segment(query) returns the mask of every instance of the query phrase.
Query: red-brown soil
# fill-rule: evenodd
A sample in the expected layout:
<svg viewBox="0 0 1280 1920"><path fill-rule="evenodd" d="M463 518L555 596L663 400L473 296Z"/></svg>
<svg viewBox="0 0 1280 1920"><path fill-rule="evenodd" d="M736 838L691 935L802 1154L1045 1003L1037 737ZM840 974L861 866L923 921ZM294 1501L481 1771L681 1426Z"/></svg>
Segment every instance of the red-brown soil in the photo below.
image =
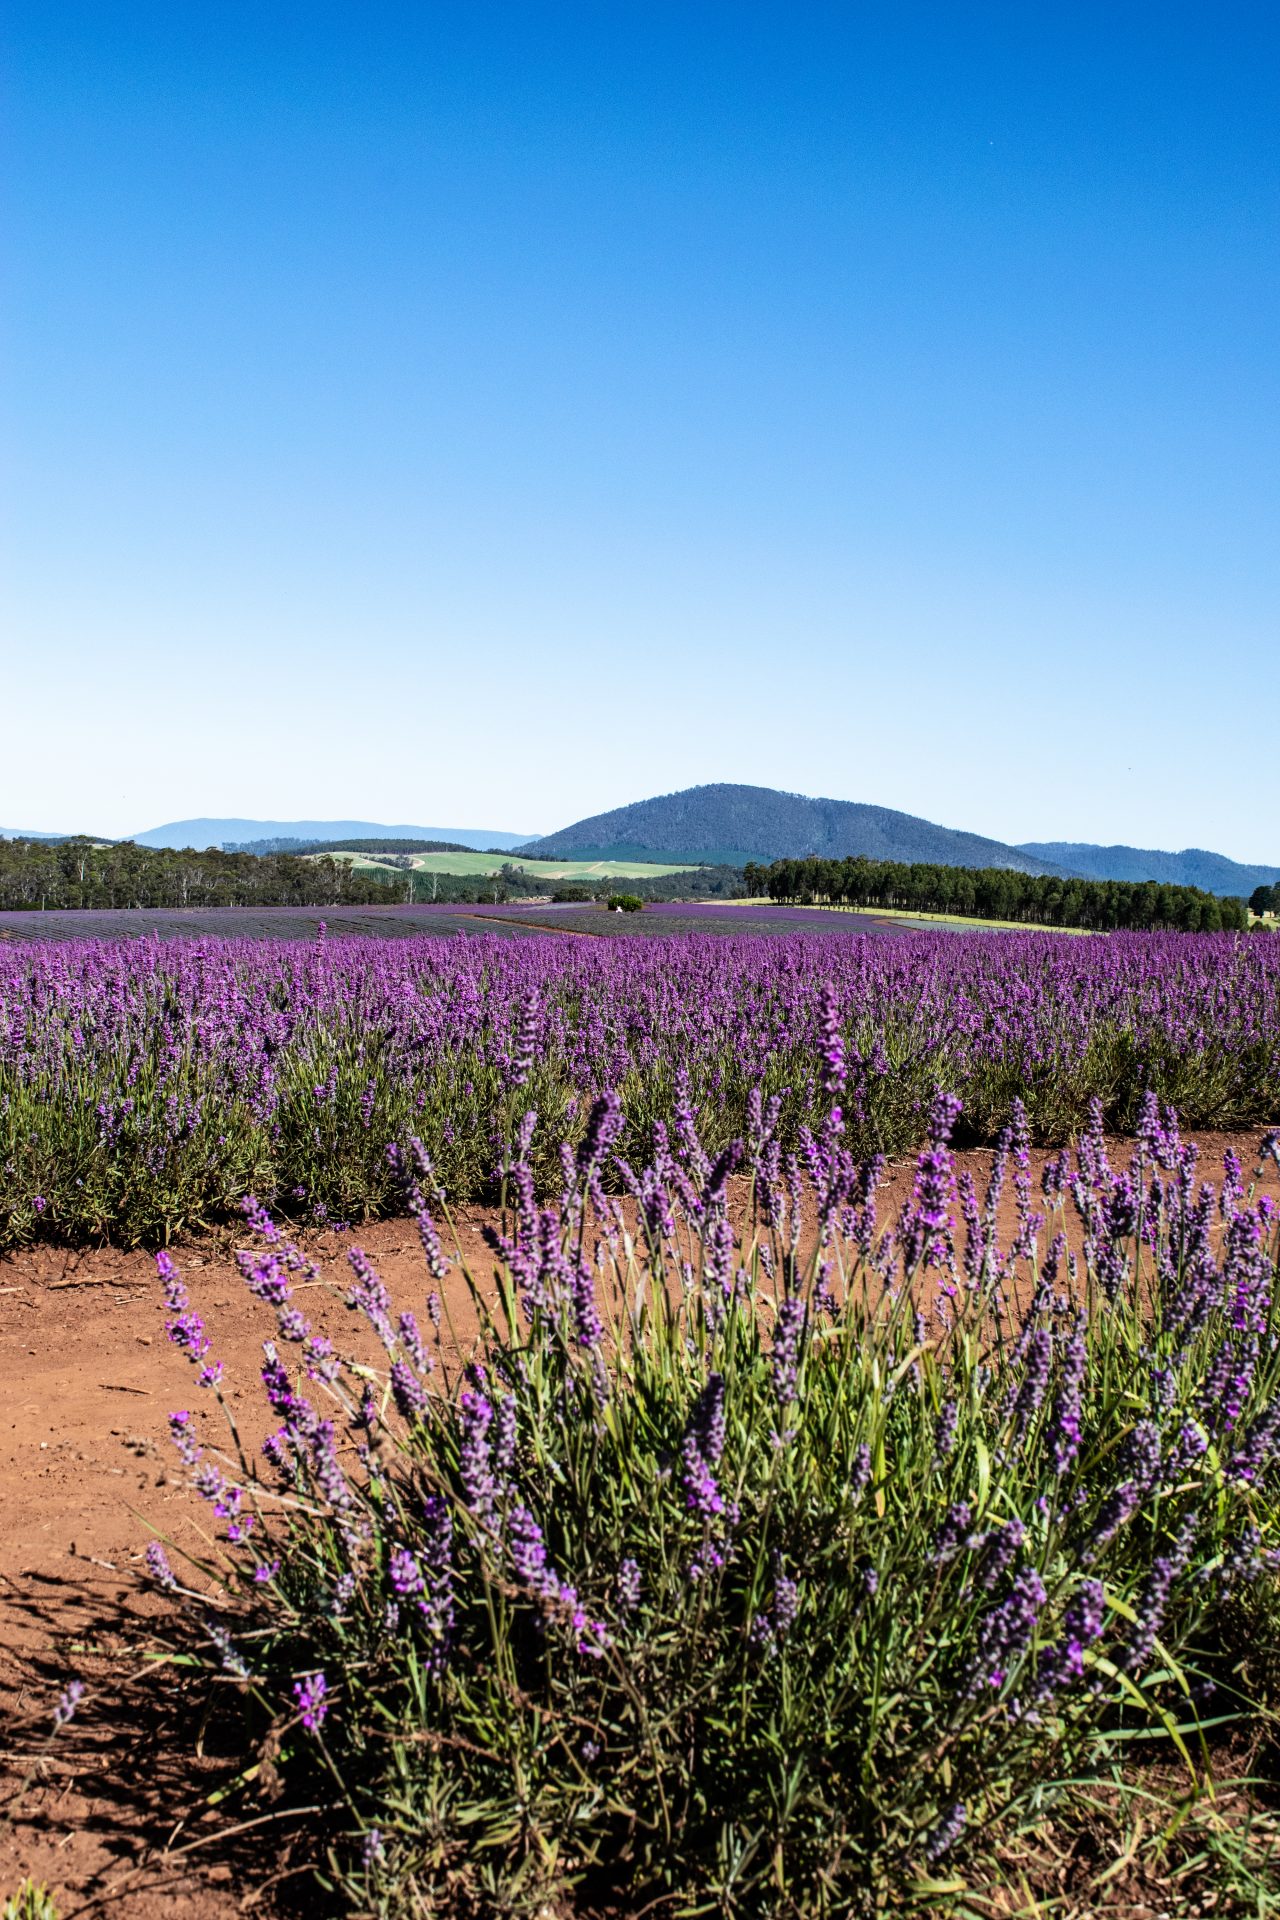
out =
<svg viewBox="0 0 1280 1920"><path fill-rule="evenodd" d="M110 1657L130 1617L153 1605L134 1585L151 1526L177 1543L196 1543L200 1513L167 1441L166 1414L198 1400L190 1369L166 1339L154 1260L144 1252L68 1251L43 1247L0 1258L0 1790L8 1795L33 1774L0 1837L0 1904L27 1873L50 1883L62 1915L110 1913L143 1920L225 1920L242 1911L272 1912L270 1881L288 1859L284 1837L255 1835L180 1852L217 1829L199 1803L220 1771L216 1759L192 1760L198 1729L174 1725L126 1686L127 1668ZM233 1241L211 1239L173 1252L225 1365L229 1399L256 1438L256 1373L272 1316L242 1285L231 1258ZM357 1239L374 1260L397 1305L421 1311L429 1283L412 1221L369 1224L356 1234L315 1236L306 1245L342 1281L345 1247ZM33 1762L60 1686L77 1670L91 1679L89 1695L75 1721ZM336 1297L319 1287L304 1297L307 1312L346 1350L357 1343L359 1329ZM471 1209L457 1223L462 1253L492 1295L492 1260L482 1236L483 1213ZM1257 1136L1199 1135L1205 1177L1217 1177L1225 1146L1233 1144L1249 1174L1256 1161ZM476 1332L476 1312L457 1275L446 1290L455 1336L465 1346ZM910 1188L912 1166L903 1163L885 1177L884 1218ZM990 1153L959 1155L982 1186ZM303 1911L325 1911L310 1894Z"/></svg>

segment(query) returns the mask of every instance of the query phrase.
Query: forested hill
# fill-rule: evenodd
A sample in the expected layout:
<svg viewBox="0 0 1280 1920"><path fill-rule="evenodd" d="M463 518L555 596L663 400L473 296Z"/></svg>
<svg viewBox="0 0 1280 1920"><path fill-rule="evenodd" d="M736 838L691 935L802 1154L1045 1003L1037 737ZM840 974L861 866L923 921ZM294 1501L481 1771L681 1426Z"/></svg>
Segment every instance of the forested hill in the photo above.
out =
<svg viewBox="0 0 1280 1920"><path fill-rule="evenodd" d="M978 835L949 829L901 812L859 803L803 796L760 787L725 783L701 786L644 801L592 817L527 844L529 853L591 859L693 858L742 865L746 860L814 856L837 858L860 855L878 860L927 861L946 864L1005 868L1038 874L1058 871L1055 865L1011 846Z"/></svg>
<svg viewBox="0 0 1280 1920"><path fill-rule="evenodd" d="M1135 883L1153 881L1167 885L1196 888L1221 896L1247 897L1259 886L1270 886L1280 881L1280 867L1239 863L1213 851L1192 848L1176 852L1143 849L1121 844L1063 843L1021 843L1020 851L1087 878Z"/></svg>

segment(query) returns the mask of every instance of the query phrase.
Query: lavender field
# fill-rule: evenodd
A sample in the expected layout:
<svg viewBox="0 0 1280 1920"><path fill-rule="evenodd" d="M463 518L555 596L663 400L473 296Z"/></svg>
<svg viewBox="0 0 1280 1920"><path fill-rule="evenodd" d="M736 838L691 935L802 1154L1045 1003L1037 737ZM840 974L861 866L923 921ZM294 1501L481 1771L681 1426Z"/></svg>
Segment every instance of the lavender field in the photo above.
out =
<svg viewBox="0 0 1280 1920"><path fill-rule="evenodd" d="M781 1136L792 1145L830 1110L817 1062L837 1030L847 1050L844 1135L853 1152L906 1151L918 1145L936 1091L961 1098L958 1141L994 1141L1020 1098L1036 1138L1057 1143L1080 1129L1096 1099L1110 1128L1131 1129L1146 1091L1175 1107L1185 1125L1232 1128L1280 1120L1280 941L1226 935L811 937L786 932L640 939L452 938L16 943L0 949L0 1244L86 1236L153 1241L225 1215L251 1190L296 1219L355 1221L398 1204L386 1147L419 1137L453 1198L492 1194L508 1140L527 1110L538 1113L529 1156L539 1183L558 1181L560 1141L578 1142L593 1098L614 1091L625 1116L620 1152L640 1165L652 1150L655 1126L691 1112L712 1151L749 1132L757 1102L778 1096Z"/></svg>

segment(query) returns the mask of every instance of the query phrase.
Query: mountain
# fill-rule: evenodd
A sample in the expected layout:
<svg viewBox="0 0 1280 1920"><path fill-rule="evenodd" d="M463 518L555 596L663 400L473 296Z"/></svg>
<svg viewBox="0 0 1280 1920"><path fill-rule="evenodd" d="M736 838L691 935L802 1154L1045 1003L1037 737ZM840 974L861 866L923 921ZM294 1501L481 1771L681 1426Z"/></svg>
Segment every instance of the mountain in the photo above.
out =
<svg viewBox="0 0 1280 1920"><path fill-rule="evenodd" d="M512 849L528 837L505 831L381 824L364 821L276 821L236 818L198 818L165 824L131 836L138 845L178 849L218 847L225 841L243 843L258 840L291 838L302 841L332 841L344 838L374 839L378 837L451 841L475 850Z"/></svg>
<svg viewBox="0 0 1280 1920"><path fill-rule="evenodd" d="M29 830L0 828L0 840L13 840L18 839L35 841L58 842L74 837L70 835Z"/></svg>
<svg viewBox="0 0 1280 1920"><path fill-rule="evenodd" d="M1280 882L1280 867L1238 863L1213 851L1191 848L1176 852L1140 849L1125 845L1102 846L1089 843L1020 843L1019 851L1093 879L1110 879L1129 882L1151 881L1196 887L1216 895L1248 898L1256 887Z"/></svg>
<svg viewBox="0 0 1280 1920"><path fill-rule="evenodd" d="M997 841L940 826L905 813L847 801L807 797L754 786L716 783L646 800L587 819L522 846L521 852L587 859L687 859L734 865L783 857L864 855L873 859L1003 867L1035 874L1060 871L1055 863Z"/></svg>

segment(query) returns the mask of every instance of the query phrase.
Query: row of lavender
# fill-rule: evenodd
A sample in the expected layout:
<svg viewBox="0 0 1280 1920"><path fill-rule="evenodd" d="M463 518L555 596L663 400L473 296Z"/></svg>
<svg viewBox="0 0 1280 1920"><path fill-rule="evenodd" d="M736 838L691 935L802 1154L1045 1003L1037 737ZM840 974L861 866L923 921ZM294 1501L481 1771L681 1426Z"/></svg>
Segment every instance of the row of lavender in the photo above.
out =
<svg viewBox="0 0 1280 1920"><path fill-rule="evenodd" d="M779 1095L784 1136L820 1121L826 1106L813 1051L838 1026L851 1062L844 1106L849 1141L859 1152L915 1146L936 1089L962 1096L967 1139L993 1139L1020 1097L1038 1137L1060 1141L1078 1129L1095 1097L1111 1126L1131 1127L1145 1089L1176 1106L1187 1125L1237 1127L1280 1118L1280 943L1232 936L1123 935L1106 938L919 936L893 941L690 937L641 943L553 939L251 942L18 944L0 954L0 1244L49 1234L157 1238L223 1212L252 1189L295 1216L352 1220L397 1204L384 1148L389 1140L421 1137L451 1194L476 1196L491 1187L514 1122L536 1106L542 1142L579 1139L591 1101L605 1087L619 1091L626 1120L623 1153L638 1161L649 1149L655 1123L691 1107L713 1148L743 1131L750 1094ZM559 1162L549 1144L534 1161L539 1180L554 1178Z"/></svg>
<svg viewBox="0 0 1280 1920"><path fill-rule="evenodd" d="M838 1110L789 1157L773 1103L753 1103L748 1133L713 1160L685 1115L640 1175L613 1158L623 1117L607 1093L563 1161L560 1206L539 1208L526 1152L543 1123L530 1112L513 1147L496 1324L491 1283L474 1286L484 1336L465 1366L441 1326L452 1296L432 1168L415 1144L398 1161L425 1252L421 1323L353 1246L345 1279L363 1334L344 1356L308 1319L322 1277L253 1201L244 1210L259 1243L236 1258L263 1315L268 1438L257 1470L245 1458L216 1346L167 1253L159 1253L171 1338L193 1365L196 1400L170 1414L172 1438L209 1513L194 1557L151 1543L150 1579L174 1603L149 1621L170 1659L238 1708L231 1821L289 1820L297 1870L323 1861L333 1911L391 1920L410 1915L617 1909L762 1917L1000 1912L1046 1819L1052 1890L1075 1852L1186 1868L1201 1911L1264 1911L1229 1898L1232 1865L1197 1839L1197 1802L1211 1809L1214 1762L1274 1715L1280 1555L1280 1215L1231 1151L1216 1171L1148 1099L1132 1168L1112 1167L1098 1118L1034 1180L1018 1111L981 1192L949 1152L958 1102L935 1101L913 1192L894 1221L876 1218L880 1168L847 1152ZM844 1050L830 1034L814 1067L835 1102L847 1091ZM727 1184L735 1170L753 1177L758 1217L734 1231ZM634 1240L605 1190L613 1172L638 1202ZM800 1256L802 1165L817 1233ZM1259 1822L1259 1875L1274 1876L1265 1818ZM1160 1776L1138 1765L1162 1741Z"/></svg>

